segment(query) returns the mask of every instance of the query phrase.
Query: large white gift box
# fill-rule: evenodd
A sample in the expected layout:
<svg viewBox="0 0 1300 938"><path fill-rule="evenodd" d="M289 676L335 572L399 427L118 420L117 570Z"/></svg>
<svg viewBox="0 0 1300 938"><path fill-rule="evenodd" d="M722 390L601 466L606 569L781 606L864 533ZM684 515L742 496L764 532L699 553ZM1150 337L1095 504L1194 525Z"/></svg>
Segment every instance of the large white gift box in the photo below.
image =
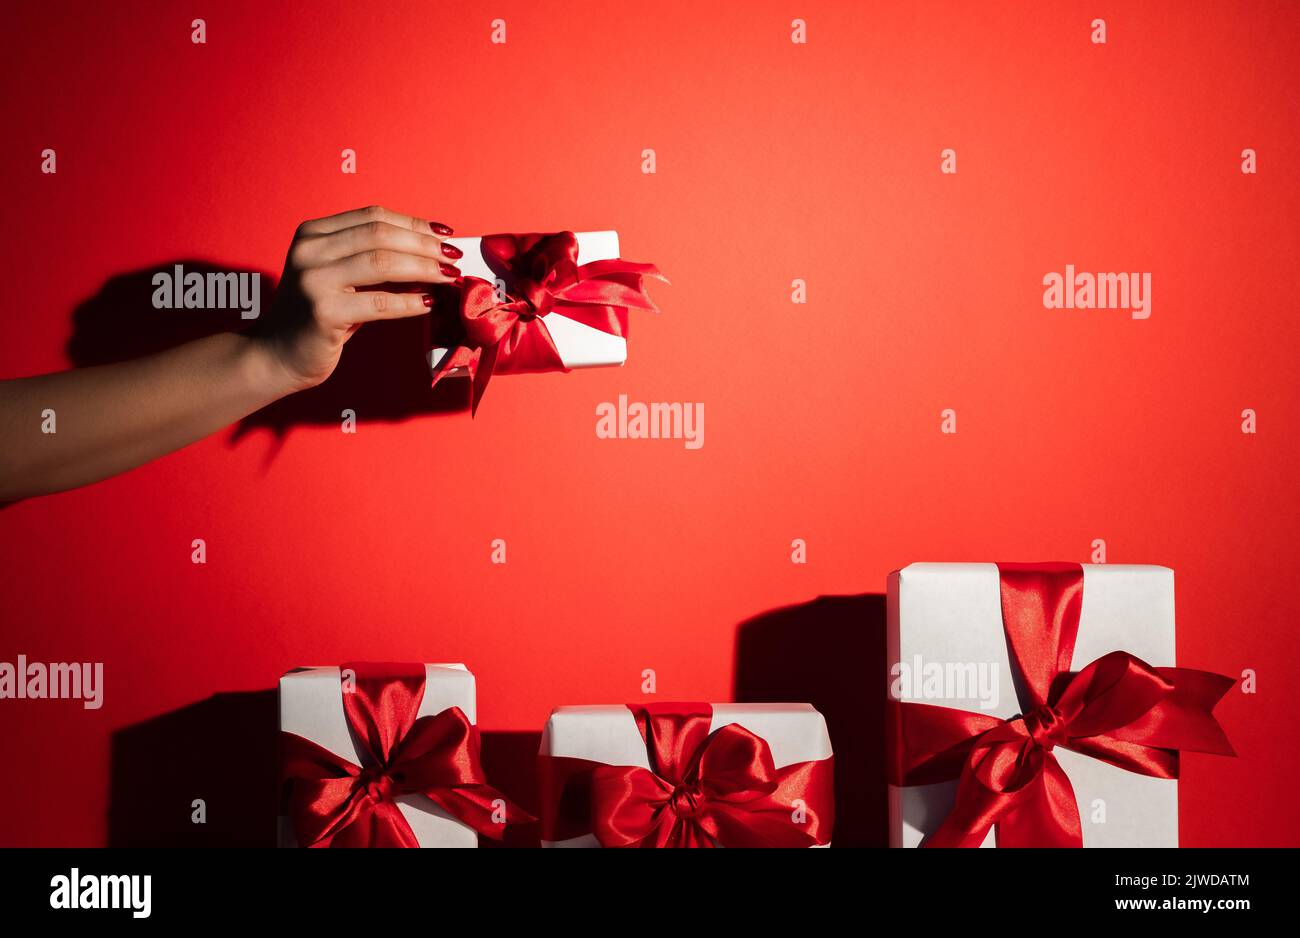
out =
<svg viewBox="0 0 1300 938"><path fill-rule="evenodd" d="M998 565L991 563L915 563L890 574L888 581L887 691L892 699L968 710L1003 719L1015 717L1023 711L1003 625ZM1157 565L1084 565L1081 614L1071 669L1077 671L1109 652L1125 651L1156 667L1175 666L1174 571ZM1077 799L1084 847L1175 847L1178 843L1177 780L1148 777L1057 746L1053 753L1068 777ZM954 803L957 781L889 788L890 846L916 847L941 824ZM961 682L898 680L905 673L919 678L918 670L939 674L935 667L966 677ZM995 846L996 835L992 829L981 846Z"/></svg>
<svg viewBox="0 0 1300 938"><path fill-rule="evenodd" d="M544 317L545 326L551 335L565 367L570 369L605 366L621 366L627 361L627 341L624 337L612 335L570 318L553 310ZM497 274L488 266L481 249L481 237L454 237L445 239L445 243L458 247L465 255L453 262L465 276L477 277L490 283L498 282ZM619 259L619 239L616 231L576 232L579 265L599 260ZM450 349L435 346L429 353L429 366L433 373ZM466 375L466 368L456 368L447 372L448 377Z"/></svg>
<svg viewBox="0 0 1300 938"><path fill-rule="evenodd" d="M310 667L289 671L279 681L280 730L303 737L357 765L364 765L362 751L353 737L342 704L342 679L339 667ZM401 813L410 825L421 847L478 847L478 835L475 830L455 818L423 794L399 795L395 800ZM432 716L452 707L459 707L471 724L476 723L476 689L474 675L462 664L425 664L425 688L416 718ZM278 839L280 847L297 847L289 819L281 814L279 818Z"/></svg>
<svg viewBox="0 0 1300 938"><path fill-rule="evenodd" d="M642 737L632 710L623 705L561 706L552 711L542 735L539 755L582 760L613 766L631 766L651 770L646 740ZM711 705L710 735L733 722L766 741L777 770L798 763L826 760L832 757L831 742L823 715L810 705L802 703L732 703ZM600 847L594 833L562 840L541 839L542 847Z"/></svg>

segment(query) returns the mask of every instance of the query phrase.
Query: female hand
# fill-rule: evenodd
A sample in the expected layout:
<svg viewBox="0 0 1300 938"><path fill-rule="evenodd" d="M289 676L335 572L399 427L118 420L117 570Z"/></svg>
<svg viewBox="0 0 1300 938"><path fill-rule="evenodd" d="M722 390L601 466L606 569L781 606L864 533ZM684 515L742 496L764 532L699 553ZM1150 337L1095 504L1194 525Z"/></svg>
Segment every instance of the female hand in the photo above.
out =
<svg viewBox="0 0 1300 938"><path fill-rule="evenodd" d="M295 233L271 311L251 335L264 346L286 377L288 392L320 385L334 370L345 342L364 323L372 320L408 317L426 313L432 302L423 285L454 282L461 274L454 264L463 252L443 242L453 229L438 222L422 221L377 205L302 223Z"/></svg>
<svg viewBox="0 0 1300 938"><path fill-rule="evenodd" d="M295 235L273 306L250 334L218 333L136 360L0 382L0 503L67 489L115 475L193 442L290 393L319 384L333 372L345 342L363 322L419 315L428 309L427 285L455 281L460 272L451 264L462 252L442 242L452 229L376 206L303 223ZM57 413L58 433L45 433L42 423L50 413Z"/></svg>

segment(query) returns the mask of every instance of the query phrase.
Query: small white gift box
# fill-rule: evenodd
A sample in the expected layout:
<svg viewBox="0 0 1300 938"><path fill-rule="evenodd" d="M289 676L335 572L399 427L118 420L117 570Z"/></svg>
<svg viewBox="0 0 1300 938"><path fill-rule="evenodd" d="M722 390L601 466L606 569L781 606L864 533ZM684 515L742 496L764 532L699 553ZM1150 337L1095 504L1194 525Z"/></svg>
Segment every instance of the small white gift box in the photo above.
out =
<svg viewBox="0 0 1300 938"><path fill-rule="evenodd" d="M300 736L358 765L364 765L362 752L351 732L342 703L342 676L339 667L311 667L289 671L279 681L280 731ZM452 816L423 794L399 795L395 800L401 813L409 824L421 847L478 847L478 833ZM462 664L426 664L424 692L416 718L436 715L452 707L459 707L471 724L476 722L476 691L474 675ZM282 847L297 847L289 818L280 815L278 843Z"/></svg>
<svg viewBox="0 0 1300 938"><path fill-rule="evenodd" d="M570 369L605 366L622 366L627 360L627 338L607 333L553 311L544 316L545 326L551 335L565 367ZM599 260L612 260L619 258L619 239L616 231L576 232L579 265ZM477 277L490 283L498 282L497 274L490 268L482 254L480 238L476 237L446 238L445 243L455 246L465 253L463 257L453 262L465 276ZM433 373L450 349L435 346L429 353L430 368ZM447 372L448 377L466 375L467 369L457 368Z"/></svg>

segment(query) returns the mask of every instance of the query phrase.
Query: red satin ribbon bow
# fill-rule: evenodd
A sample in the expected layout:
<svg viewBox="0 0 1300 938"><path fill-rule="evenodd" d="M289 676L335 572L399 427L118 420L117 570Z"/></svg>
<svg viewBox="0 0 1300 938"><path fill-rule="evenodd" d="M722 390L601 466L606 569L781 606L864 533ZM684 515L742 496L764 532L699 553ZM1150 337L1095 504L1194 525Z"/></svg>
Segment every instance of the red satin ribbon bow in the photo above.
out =
<svg viewBox="0 0 1300 938"><path fill-rule="evenodd" d="M452 369L463 367L470 373L473 385L472 407L475 411L492 374L568 371L544 320L553 311L604 332L626 338L628 330L627 312L631 307L658 311L644 290L644 276L668 282L654 265L613 259L578 265L578 243L572 231L549 234L495 234L481 238L481 248L488 265L506 282L508 294L502 299L493 284L475 277L462 277L453 329L445 347L452 348L441 360L433 377L433 386Z"/></svg>
<svg viewBox="0 0 1300 938"><path fill-rule="evenodd" d="M299 845L315 847L418 847L420 843L394 800L401 795L422 794L480 834L502 840L506 824L494 820L494 813L503 808L509 824L534 820L487 783L479 759L479 733L457 706L431 716L415 718L424 694L425 672L424 665L386 664L346 664L356 675L355 690L343 690L342 700L349 727L365 758L364 768L296 734L282 732L282 778L287 788L287 811Z"/></svg>
<svg viewBox="0 0 1300 938"><path fill-rule="evenodd" d="M1075 674L1070 672L1083 596L1083 569L1078 564L999 564L1004 631L1028 699L1026 713L1007 721L967 711L917 703L891 702L890 781L897 785L918 785L958 779L955 805L938 829L925 840L924 846L979 847L993 826L1000 847L1082 847L1082 830L1075 793L1052 750L1059 746L1143 775L1171 779L1179 777L1179 750L1236 755L1211 710L1236 681L1216 673L1182 668L1153 667L1124 651L1109 652Z"/></svg>
<svg viewBox="0 0 1300 938"><path fill-rule="evenodd" d="M735 723L709 733L713 711L709 704L628 705L644 738L651 767L615 766L564 757L541 756L542 784L546 806L544 838L563 839L588 831L605 847L806 847L829 842L833 822L832 759L797 763L777 770L766 741Z"/></svg>

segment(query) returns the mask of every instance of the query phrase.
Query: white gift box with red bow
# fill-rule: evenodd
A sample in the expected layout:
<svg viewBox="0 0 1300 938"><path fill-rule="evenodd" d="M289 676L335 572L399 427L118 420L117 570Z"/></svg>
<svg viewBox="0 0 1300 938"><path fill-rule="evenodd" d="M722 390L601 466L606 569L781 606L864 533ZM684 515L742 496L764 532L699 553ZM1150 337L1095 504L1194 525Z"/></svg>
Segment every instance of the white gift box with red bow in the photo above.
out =
<svg viewBox="0 0 1300 938"><path fill-rule="evenodd" d="M545 322L566 369L624 365L627 359L627 340L569 318L558 312L550 312L545 317ZM619 239L616 231L575 232L578 248L578 263L584 264L599 260L619 259ZM491 283L497 282L497 275L488 265L481 251L481 238L475 237L445 238L445 243L456 246L465 256L452 262L466 276L476 277ZM428 353L431 372L435 371L450 349L435 347ZM448 371L448 376L463 376L468 373L463 367Z"/></svg>
<svg viewBox="0 0 1300 938"><path fill-rule="evenodd" d="M998 566L993 563L915 563L891 574L888 580L887 679L890 698L973 711L1004 720L1018 716L1021 706L1003 624ZM1077 671L1109 652L1126 651L1154 667L1175 666L1174 573L1157 565L1086 565L1082 565L1084 589L1072 669ZM1145 776L1057 746L1054 752L1076 795L1084 847L1176 847L1178 843L1177 780ZM941 824L954 804L957 781L925 785L889 786L890 842L894 847L916 847ZM932 668L963 675L958 697L931 693L947 681L935 680L927 687L917 669ZM996 834L991 829L981 846L996 847ZM909 690L899 679L906 672L911 682L910 697L899 692ZM997 687L996 701L979 690Z"/></svg>
<svg viewBox="0 0 1300 938"><path fill-rule="evenodd" d="M357 765L365 764L362 752L351 732L342 704L342 677L339 667L310 667L289 671L279 681L280 730L303 737ZM402 815L407 820L421 847L478 847L478 833L455 818L423 794L399 795L395 800ZM425 690L416 717L433 716L452 707L459 707L470 723L476 723L476 689L474 675L462 664L425 664ZM278 842L281 847L297 847L290 820L281 814L278 825Z"/></svg>
<svg viewBox="0 0 1300 938"><path fill-rule="evenodd" d="M542 735L540 755L567 758L614 766L631 766L651 770L646 741L642 736L632 711L625 705L561 706L552 711ZM832 747L824 716L808 703L732 703L712 705L711 734L730 724L738 724L766 742L776 770L799 763L825 760L832 757ZM557 841L541 840L542 847L600 847L595 834L585 835Z"/></svg>

